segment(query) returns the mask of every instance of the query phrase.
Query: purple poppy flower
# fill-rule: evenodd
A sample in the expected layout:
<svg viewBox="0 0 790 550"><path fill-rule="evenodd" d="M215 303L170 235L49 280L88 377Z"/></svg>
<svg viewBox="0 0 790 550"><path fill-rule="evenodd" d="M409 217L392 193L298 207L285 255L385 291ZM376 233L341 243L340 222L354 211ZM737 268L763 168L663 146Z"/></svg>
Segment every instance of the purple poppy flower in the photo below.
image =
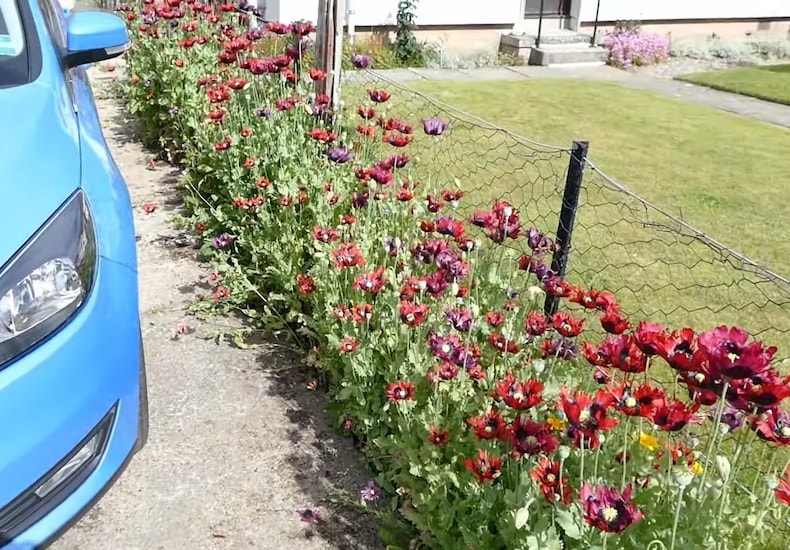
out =
<svg viewBox="0 0 790 550"><path fill-rule="evenodd" d="M212 244L215 249L224 249L232 245L236 238L226 233L222 234L214 237L212 243Z"/></svg>
<svg viewBox="0 0 790 550"><path fill-rule="evenodd" d="M534 252L544 252L553 248L554 244L552 239L546 236L535 228L534 227L529 229L528 238L528 245Z"/></svg>
<svg viewBox="0 0 790 550"><path fill-rule="evenodd" d="M722 424L728 426L730 431L732 431L743 425L745 418L745 414L741 411L727 404L722 412L721 421ZM716 410L711 408L710 415L711 421L715 422L716 416Z"/></svg>
<svg viewBox="0 0 790 550"><path fill-rule="evenodd" d="M429 119L422 119L424 131L427 135L437 136L441 135L447 130L448 124L440 119L436 118Z"/></svg>
<svg viewBox="0 0 790 550"><path fill-rule="evenodd" d="M256 117L257 116L261 118L268 118L271 116L272 112L270 108L266 107L262 107L255 110Z"/></svg>
<svg viewBox="0 0 790 550"><path fill-rule="evenodd" d="M376 501L381 497L382 491L380 487L371 479L360 492L361 498L365 501L371 502Z"/></svg>
<svg viewBox="0 0 790 550"><path fill-rule="evenodd" d="M545 351L546 356L555 356L568 361L571 361L577 358L579 353L579 346L572 341L564 338L559 338L547 341Z"/></svg>
<svg viewBox="0 0 790 550"><path fill-rule="evenodd" d="M147 13L149 14L144 14L142 19L143 19L144 24L148 25L150 26L155 25L159 18L159 16L155 13Z"/></svg>
<svg viewBox="0 0 790 550"><path fill-rule="evenodd" d="M405 245L400 238L391 236L384 237L384 248L388 255L393 256L397 256L398 252L404 249Z"/></svg>
<svg viewBox="0 0 790 550"><path fill-rule="evenodd" d="M371 58L366 55L357 53L352 55L350 60L353 66L358 69L366 69L370 67L371 63Z"/></svg>
<svg viewBox="0 0 790 550"><path fill-rule="evenodd" d="M369 195L367 192L361 193L356 193L356 192L352 194L352 206L355 208L363 208L368 206L369 200Z"/></svg>
<svg viewBox="0 0 790 550"><path fill-rule="evenodd" d="M175 116L179 114L180 111L178 107L173 107L168 111L171 116Z"/></svg>
<svg viewBox="0 0 790 550"><path fill-rule="evenodd" d="M354 158L354 153L348 149L343 147L329 148L326 153L330 161L340 164L348 162Z"/></svg>
<svg viewBox="0 0 790 550"><path fill-rule="evenodd" d="M441 360L451 361L456 354L457 350L461 348L461 343L458 337L454 335L444 336L433 332L429 337L427 343L433 354L433 355Z"/></svg>
<svg viewBox="0 0 790 550"><path fill-rule="evenodd" d="M470 310L462 308L452 308L446 311L445 316L446 320L457 330L460 332L467 333L472 329L473 323L473 318Z"/></svg>
<svg viewBox="0 0 790 550"><path fill-rule="evenodd" d="M319 104L321 105L316 105L312 106L312 115L318 117L325 116L329 111L329 105L323 104Z"/></svg>

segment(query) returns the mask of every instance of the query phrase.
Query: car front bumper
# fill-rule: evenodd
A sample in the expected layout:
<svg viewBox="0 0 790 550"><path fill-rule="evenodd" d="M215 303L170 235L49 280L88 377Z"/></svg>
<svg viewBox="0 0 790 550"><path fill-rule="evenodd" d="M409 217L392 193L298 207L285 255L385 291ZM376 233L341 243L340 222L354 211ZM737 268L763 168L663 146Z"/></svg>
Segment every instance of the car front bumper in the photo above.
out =
<svg viewBox="0 0 790 550"><path fill-rule="evenodd" d="M136 272L125 266L100 257L94 286L85 304L69 322L47 340L0 371L0 546L7 550L23 550L44 547L77 520L112 484L147 438L147 395L137 299Z"/></svg>

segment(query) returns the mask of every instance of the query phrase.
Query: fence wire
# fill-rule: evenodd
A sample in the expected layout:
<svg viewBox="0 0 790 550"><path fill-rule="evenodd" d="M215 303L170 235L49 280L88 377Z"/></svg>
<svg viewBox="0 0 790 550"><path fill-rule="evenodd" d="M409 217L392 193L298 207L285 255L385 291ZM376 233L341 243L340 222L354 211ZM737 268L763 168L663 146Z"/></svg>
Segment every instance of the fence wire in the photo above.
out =
<svg viewBox="0 0 790 550"><path fill-rule="evenodd" d="M649 320L677 328L691 327L703 331L723 324L740 326L768 344L780 348L776 358L787 365L790 354L790 280L753 261L633 193L600 170L591 159L586 159L582 191L576 217L566 277L570 282L612 291L632 321ZM549 233L556 233L571 150L530 140L395 81L374 70L343 72L340 93L348 116L354 116L357 105L370 105L366 89L387 89L393 97L381 107L384 113L420 127L422 118L437 117L449 123L448 131L439 138L416 136L416 175L441 185L458 184L467 194L464 200L469 211L487 208L495 198L507 200L520 210L523 221Z"/></svg>

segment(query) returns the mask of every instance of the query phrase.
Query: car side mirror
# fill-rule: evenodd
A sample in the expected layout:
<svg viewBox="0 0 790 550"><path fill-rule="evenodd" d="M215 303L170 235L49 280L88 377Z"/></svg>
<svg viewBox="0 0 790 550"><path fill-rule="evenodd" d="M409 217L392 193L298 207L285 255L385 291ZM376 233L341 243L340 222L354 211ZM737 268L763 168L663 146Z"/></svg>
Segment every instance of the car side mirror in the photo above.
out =
<svg viewBox="0 0 790 550"><path fill-rule="evenodd" d="M64 61L69 68L114 58L122 54L129 48L130 44L125 22L120 18L112 14L98 11L86 11L72 14L68 21L67 28L67 46Z"/></svg>

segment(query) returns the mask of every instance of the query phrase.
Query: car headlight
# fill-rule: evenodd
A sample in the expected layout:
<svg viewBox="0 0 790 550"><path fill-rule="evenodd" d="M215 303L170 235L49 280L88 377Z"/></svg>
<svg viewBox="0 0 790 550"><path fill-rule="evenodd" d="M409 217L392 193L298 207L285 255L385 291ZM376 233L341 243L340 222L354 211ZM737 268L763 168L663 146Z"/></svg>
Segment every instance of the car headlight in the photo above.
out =
<svg viewBox="0 0 790 550"><path fill-rule="evenodd" d="M0 270L0 365L21 354L48 336L65 323L84 301L92 286L96 269L96 241L93 222L83 191L77 191Z"/></svg>

